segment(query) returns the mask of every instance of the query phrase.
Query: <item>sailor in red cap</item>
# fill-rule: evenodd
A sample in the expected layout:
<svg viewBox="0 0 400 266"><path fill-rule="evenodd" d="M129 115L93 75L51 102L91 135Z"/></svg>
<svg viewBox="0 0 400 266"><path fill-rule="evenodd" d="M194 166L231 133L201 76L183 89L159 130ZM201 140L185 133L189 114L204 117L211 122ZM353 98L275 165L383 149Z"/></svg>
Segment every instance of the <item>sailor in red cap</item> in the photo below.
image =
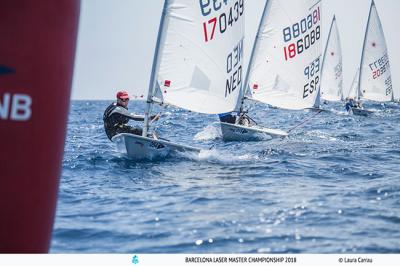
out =
<svg viewBox="0 0 400 266"><path fill-rule="evenodd" d="M144 121L144 116L128 112L129 94L125 91L119 91L116 95L117 101L109 105L105 111L103 117L105 131L107 135L110 140L114 136L121 133L129 133L138 135L142 135L142 129L140 128L128 126L127 123L131 120L140 121ZM154 115L149 118L151 119L157 121L159 116Z"/></svg>

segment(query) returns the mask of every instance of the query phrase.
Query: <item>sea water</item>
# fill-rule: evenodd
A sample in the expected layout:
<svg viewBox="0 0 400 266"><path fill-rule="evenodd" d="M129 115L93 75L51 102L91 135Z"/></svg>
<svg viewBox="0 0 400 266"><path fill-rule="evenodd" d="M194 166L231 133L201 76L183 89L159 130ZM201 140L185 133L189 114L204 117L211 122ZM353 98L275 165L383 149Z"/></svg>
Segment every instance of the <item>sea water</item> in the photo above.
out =
<svg viewBox="0 0 400 266"><path fill-rule="evenodd" d="M102 114L111 101L72 101L70 110L55 224L51 247L51 253L400 253L400 105L364 103L366 107L375 111L371 117L352 116L346 113L342 104L332 103L323 106L328 112L289 111L269 108L263 104L249 103L249 114L260 124L274 129L292 130L289 137L270 141L238 142L222 142L217 116L194 113L171 107L165 109L155 106L153 113L162 112L162 117L154 126L159 135L175 142L203 148L199 156L181 154L154 161L135 161L118 151L115 144L109 141L104 132ZM145 102L130 101L130 111L143 114Z"/></svg>

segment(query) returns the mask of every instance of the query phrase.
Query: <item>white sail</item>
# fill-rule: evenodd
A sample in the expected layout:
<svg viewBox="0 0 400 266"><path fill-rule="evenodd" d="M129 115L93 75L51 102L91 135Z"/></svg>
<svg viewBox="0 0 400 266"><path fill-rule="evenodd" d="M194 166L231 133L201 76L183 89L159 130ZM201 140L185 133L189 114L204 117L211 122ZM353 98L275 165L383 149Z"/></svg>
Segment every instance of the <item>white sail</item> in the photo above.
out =
<svg viewBox="0 0 400 266"><path fill-rule="evenodd" d="M156 76L158 84L157 88L161 91L163 102L169 104L193 111L202 113L215 114L233 111L236 105L242 82L242 74L244 26L244 0L229 1L221 0L212 1L204 0L169 0L164 11L165 20L162 29L159 52L158 63L159 64Z"/></svg>
<svg viewBox="0 0 400 266"><path fill-rule="evenodd" d="M389 58L382 26L380 20L374 1L372 1L364 41L361 63L360 64L359 92L361 97L365 99L382 102L385 101L393 101L393 93L391 76Z"/></svg>
<svg viewBox="0 0 400 266"><path fill-rule="evenodd" d="M358 68L354 77L351 85L347 94L347 97L345 98L350 98L354 99L358 98L358 87L359 81L358 83L359 75L359 70Z"/></svg>
<svg viewBox="0 0 400 266"><path fill-rule="evenodd" d="M321 58L321 0L269 0L266 5L253 49L252 58L249 67L248 81L246 85L251 91L251 98L280 108L297 110L312 107L315 101L320 82Z"/></svg>
<svg viewBox="0 0 400 266"><path fill-rule="evenodd" d="M321 79L321 89L320 87L321 98L330 101L339 101L343 100L343 90L342 86L343 82L342 67L342 53L339 34L338 28L336 22L335 16L334 15L331 25L330 31L328 37L327 43L325 48Z"/></svg>

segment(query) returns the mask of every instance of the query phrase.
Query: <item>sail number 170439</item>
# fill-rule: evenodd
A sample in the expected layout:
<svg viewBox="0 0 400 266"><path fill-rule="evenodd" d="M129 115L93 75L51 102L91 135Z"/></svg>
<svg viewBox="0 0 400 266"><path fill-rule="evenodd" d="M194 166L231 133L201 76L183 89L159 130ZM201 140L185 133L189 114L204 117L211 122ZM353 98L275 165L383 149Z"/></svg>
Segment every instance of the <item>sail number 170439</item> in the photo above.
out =
<svg viewBox="0 0 400 266"><path fill-rule="evenodd" d="M208 42L214 39L216 31L222 34L224 33L238 21L244 12L244 0L238 0L233 2L232 6L228 9L227 7L225 12L223 12L218 15L211 18L204 22L202 26L204 35L204 41ZM201 12L204 17L208 17L210 15L214 12L218 12L224 5L227 6L228 4L228 0L199 0Z"/></svg>

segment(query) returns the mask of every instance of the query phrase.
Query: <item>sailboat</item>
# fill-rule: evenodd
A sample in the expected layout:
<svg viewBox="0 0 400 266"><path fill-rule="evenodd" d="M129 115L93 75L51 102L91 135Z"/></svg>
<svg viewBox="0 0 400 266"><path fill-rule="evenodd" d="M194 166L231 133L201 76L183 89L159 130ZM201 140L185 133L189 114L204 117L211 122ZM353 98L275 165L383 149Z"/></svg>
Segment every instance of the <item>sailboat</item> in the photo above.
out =
<svg viewBox="0 0 400 266"><path fill-rule="evenodd" d="M159 30L154 56L148 92L143 131L142 136L130 134L121 134L114 136L112 140L123 146L126 150L129 157L136 159L143 159L164 156L171 152L176 151L199 153L200 149L184 145L159 138L150 133L150 116L153 104L160 104L171 105L195 112L210 114L215 114L232 111L236 105L242 79L243 44L244 34L244 0L228 1L199 1L175 0L165 0Z"/></svg>
<svg viewBox="0 0 400 266"><path fill-rule="evenodd" d="M342 59L342 53L339 33L336 21L335 15L332 20L324 53L321 74L321 86L319 91L321 99L329 101L343 101L343 88Z"/></svg>
<svg viewBox="0 0 400 266"><path fill-rule="evenodd" d="M358 68L352 82L347 96L345 100L346 101L346 105L351 99L359 99L359 75L360 69ZM349 113L350 112L355 115L363 116L367 116L373 113L373 111L365 109L362 107L350 107Z"/></svg>
<svg viewBox="0 0 400 266"><path fill-rule="evenodd" d="M241 116L246 116L243 106L245 99L256 101L277 107L292 110L301 110L313 106L320 82L321 54L321 0L300 0L296 1L286 0L267 0L253 46L245 79L235 111ZM267 135L271 138L288 136L284 130L263 128L256 125L242 125L237 121L233 123L221 122L223 138L229 140L242 140L257 134Z"/></svg>
<svg viewBox="0 0 400 266"><path fill-rule="evenodd" d="M380 102L387 102L394 101L389 59L386 43L382 26L374 1L372 0L371 3L367 25L364 40L360 65L360 69L358 79L357 98L358 100L362 99ZM352 108L353 114L366 115L372 111L362 109Z"/></svg>

